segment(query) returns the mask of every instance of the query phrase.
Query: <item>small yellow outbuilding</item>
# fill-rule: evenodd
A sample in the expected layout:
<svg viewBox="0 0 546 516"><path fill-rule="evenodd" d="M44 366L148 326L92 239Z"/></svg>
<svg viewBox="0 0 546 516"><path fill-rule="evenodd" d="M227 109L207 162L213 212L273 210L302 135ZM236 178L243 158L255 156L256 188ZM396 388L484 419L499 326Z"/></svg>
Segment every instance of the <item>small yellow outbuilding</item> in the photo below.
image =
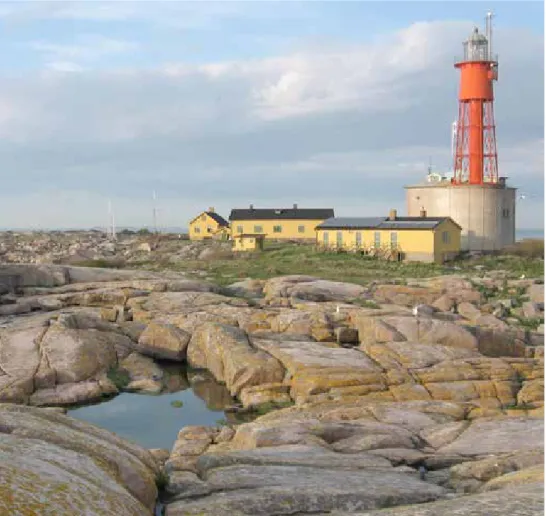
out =
<svg viewBox="0 0 546 516"><path fill-rule="evenodd" d="M382 257L386 259L442 263L452 259L460 252L461 234L461 227L448 217L427 217L426 212L422 212L420 217L398 217L395 209L391 211L388 217L364 218L331 218L316 227L316 241L318 249L353 251Z"/></svg>
<svg viewBox="0 0 546 516"><path fill-rule="evenodd" d="M254 251L263 250L265 237L267 235L261 234L248 234L240 233L242 234L233 235L233 251Z"/></svg>
<svg viewBox="0 0 546 516"><path fill-rule="evenodd" d="M207 211L204 211L189 222L189 234L190 240L221 239L229 239L229 224L223 217L216 213L214 208L210 207Z"/></svg>

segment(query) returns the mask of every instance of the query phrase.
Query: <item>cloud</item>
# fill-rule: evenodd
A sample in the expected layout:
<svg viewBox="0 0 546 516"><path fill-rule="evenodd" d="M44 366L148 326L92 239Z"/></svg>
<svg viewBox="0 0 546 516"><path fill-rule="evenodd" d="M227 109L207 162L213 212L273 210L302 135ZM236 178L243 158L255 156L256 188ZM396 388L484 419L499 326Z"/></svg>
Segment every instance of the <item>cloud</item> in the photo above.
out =
<svg viewBox="0 0 546 516"><path fill-rule="evenodd" d="M273 58L190 65L185 63L152 69L83 70L76 74L64 73L76 57L90 61L106 49L123 51L124 47L104 42L95 49L79 40L72 49L49 48L55 68L38 74L4 77L0 91L0 149L4 169L12 171L0 193L0 225L20 225L20 220L62 224L69 212L72 224L89 225L102 218L107 196L116 199L117 210L127 225L138 225L147 218L140 212L154 187L162 200L164 224L183 226L202 206L214 205L226 214L231 207L253 203L272 206L282 203L332 206L345 215L371 215L404 205L403 185L423 178L430 158L435 168L445 172L450 167L450 129L457 112L458 72L452 66L454 55L472 26L463 22L418 23L366 45L319 46ZM496 49L501 57L496 109L500 172L527 191L543 192L543 38L522 31L499 29L496 34ZM543 200L541 194L523 209L518 225L537 226L537 208ZM41 214L54 197L56 208L47 218Z"/></svg>
<svg viewBox="0 0 546 516"><path fill-rule="evenodd" d="M117 55L124 54L138 49L138 44L134 42L119 40L106 37L99 35L90 34L88 35L80 35L73 44L58 44L41 41L32 41L27 45L33 50L43 55L47 68L59 71L84 71L84 66L76 63L94 64L102 58Z"/></svg>

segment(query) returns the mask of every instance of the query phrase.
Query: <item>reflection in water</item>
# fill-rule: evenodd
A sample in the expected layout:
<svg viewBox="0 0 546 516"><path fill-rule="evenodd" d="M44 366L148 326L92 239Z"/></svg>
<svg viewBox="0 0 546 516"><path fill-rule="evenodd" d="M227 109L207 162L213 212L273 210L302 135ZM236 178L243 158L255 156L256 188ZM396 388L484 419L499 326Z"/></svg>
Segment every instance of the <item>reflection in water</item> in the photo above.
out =
<svg viewBox="0 0 546 516"><path fill-rule="evenodd" d="M236 423L236 416L230 413L225 414L223 409L237 402L230 395L225 385L219 384L208 371L188 371L185 366L169 363L158 363L165 371L164 381L165 387L160 395L151 395L132 393L124 393L98 404L75 407L68 412L70 416L89 422L116 433L121 437L131 440L147 448L171 448L180 429L188 425L197 425L216 426L221 419ZM170 404L174 401L182 401L182 408L176 408Z"/></svg>
<svg viewBox="0 0 546 516"><path fill-rule="evenodd" d="M189 382L194 393L200 398L204 400L208 408L213 411L222 410L227 407L234 404L234 400L224 384L219 384L209 372L205 370L194 371L196 370L187 372Z"/></svg>

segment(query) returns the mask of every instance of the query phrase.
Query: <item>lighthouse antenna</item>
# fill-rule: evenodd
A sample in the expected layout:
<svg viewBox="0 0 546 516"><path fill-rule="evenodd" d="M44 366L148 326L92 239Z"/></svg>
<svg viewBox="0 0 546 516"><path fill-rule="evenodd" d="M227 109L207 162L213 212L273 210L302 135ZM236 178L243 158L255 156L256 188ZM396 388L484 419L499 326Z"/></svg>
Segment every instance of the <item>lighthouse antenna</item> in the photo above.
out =
<svg viewBox="0 0 546 516"><path fill-rule="evenodd" d="M492 60L493 56L492 43L492 21L493 15L492 11L488 11L486 17L486 35L488 42L488 60Z"/></svg>

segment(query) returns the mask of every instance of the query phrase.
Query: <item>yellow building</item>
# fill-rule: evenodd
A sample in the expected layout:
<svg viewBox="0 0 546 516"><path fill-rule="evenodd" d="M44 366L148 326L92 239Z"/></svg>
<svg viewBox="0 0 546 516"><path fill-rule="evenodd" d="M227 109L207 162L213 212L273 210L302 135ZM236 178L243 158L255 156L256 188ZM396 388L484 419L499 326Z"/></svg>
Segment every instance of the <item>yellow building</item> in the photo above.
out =
<svg viewBox="0 0 546 516"><path fill-rule="evenodd" d="M219 239L227 239L229 236L229 224L223 217L216 213L212 206L208 210L201 213L189 222L189 234L190 240Z"/></svg>
<svg viewBox="0 0 546 516"><path fill-rule="evenodd" d="M302 209L295 205L291 208L279 209L257 209L252 204L248 209L233 209L230 214L231 234L232 238L239 234L267 234L269 240L294 240L315 242L316 233L315 228L327 219L334 216L334 209Z"/></svg>
<svg viewBox="0 0 546 516"><path fill-rule="evenodd" d="M398 217L395 210L391 210L389 217L369 218L331 218L316 227L316 243L319 248L361 252L390 259L442 263L453 258L460 252L461 238L461 227L448 217L427 217L423 210L420 217Z"/></svg>
<svg viewBox="0 0 546 516"><path fill-rule="evenodd" d="M265 237L267 235L261 234L238 234L233 237L233 251L254 251L263 250Z"/></svg>

